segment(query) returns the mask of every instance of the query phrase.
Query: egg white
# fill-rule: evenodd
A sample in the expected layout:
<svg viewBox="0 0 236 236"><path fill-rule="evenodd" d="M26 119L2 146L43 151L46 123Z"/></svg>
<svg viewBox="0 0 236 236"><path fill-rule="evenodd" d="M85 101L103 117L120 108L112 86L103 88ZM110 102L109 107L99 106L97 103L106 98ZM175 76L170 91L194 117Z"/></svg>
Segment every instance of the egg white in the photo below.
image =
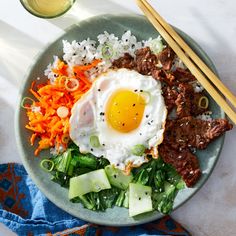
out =
<svg viewBox="0 0 236 236"><path fill-rule="evenodd" d="M151 76L142 75L135 71L124 69L119 69L117 70L110 70L107 72L100 75L93 84L90 90L78 101L74 105L72 109L72 114L70 120L70 138L79 146L81 153L91 153L97 157L105 157L113 164L122 169L130 163L134 166L138 166L146 161L145 155L140 156L136 156L131 153L131 149L138 144L142 144L148 149L158 146L163 140L164 127L167 114L167 111L162 94L161 83L157 81ZM112 128L108 123L104 114L106 111L106 106L109 99L116 91L122 89L127 89L133 91L144 91L148 93L150 97L150 101L146 104L142 120L138 128L128 133L122 133ZM91 135L96 135L99 139L101 145L97 148L91 147L90 140Z"/></svg>

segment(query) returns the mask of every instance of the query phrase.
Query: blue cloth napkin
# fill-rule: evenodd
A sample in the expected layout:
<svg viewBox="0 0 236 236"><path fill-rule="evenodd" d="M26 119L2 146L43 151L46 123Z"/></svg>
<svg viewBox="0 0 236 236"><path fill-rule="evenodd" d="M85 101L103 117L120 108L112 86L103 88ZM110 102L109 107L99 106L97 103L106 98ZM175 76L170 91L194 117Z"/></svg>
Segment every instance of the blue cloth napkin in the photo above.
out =
<svg viewBox="0 0 236 236"><path fill-rule="evenodd" d="M101 226L89 223L74 217L65 212L57 207L44 196L35 185L30 178L22 165L14 163L0 165L0 221L7 226L7 227L21 236L28 235L82 235L87 236L98 235L111 236L116 235L120 236L153 235L179 235L186 236L190 235L181 225L168 216L154 222L138 226L126 227L111 227Z"/></svg>

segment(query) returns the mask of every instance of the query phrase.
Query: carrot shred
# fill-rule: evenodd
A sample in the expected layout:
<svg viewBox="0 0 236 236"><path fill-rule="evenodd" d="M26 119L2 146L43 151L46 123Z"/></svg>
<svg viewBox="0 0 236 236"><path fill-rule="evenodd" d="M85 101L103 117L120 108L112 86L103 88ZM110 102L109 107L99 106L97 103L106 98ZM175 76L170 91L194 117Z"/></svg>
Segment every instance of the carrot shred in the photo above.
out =
<svg viewBox="0 0 236 236"><path fill-rule="evenodd" d="M71 114L71 110L73 106L82 96L85 93L91 88L92 82L90 82L85 72L97 66L101 61L96 59L91 64L82 66L76 66L72 69L75 75L68 77L68 65L61 61L58 62L57 68L53 69L53 71L57 76L54 83L46 82L48 83L40 84L36 85L36 81L33 81L29 90L32 94L37 100L31 105L34 106L40 107L40 111L35 112L31 109L27 109L28 123L25 127L33 132L30 139L30 144L34 145L37 137L38 145L34 152L36 156L41 152L41 150L50 148L51 147L55 147L58 151L61 145L66 149L67 142L65 142L65 137L69 137L69 119ZM68 78L78 79L79 83L78 88L74 91L67 91L65 84L65 80ZM70 114L66 117L59 117L57 113L57 109L63 106L67 108Z"/></svg>

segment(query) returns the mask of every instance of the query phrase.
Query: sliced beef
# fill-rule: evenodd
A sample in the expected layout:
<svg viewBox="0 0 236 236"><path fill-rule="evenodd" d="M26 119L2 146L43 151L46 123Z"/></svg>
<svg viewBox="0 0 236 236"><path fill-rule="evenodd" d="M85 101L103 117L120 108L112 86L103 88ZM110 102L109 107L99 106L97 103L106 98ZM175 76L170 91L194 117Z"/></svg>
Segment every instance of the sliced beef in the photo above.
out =
<svg viewBox="0 0 236 236"><path fill-rule="evenodd" d="M173 73L173 74L175 77L177 82L179 83L183 83L183 82L185 83L193 81L197 80L196 79L191 73L190 71L186 69L186 70L181 68L177 68Z"/></svg>
<svg viewBox="0 0 236 236"><path fill-rule="evenodd" d="M225 132L232 129L234 127L227 120L223 119L218 119L211 121L206 121L189 116L190 117L185 117L181 119L168 121L167 120L165 133L164 138L164 142L171 146L173 148L177 150L184 149L190 147L201 149L205 149L210 142L221 135Z"/></svg>
<svg viewBox="0 0 236 236"><path fill-rule="evenodd" d="M197 157L193 154L187 149L182 150L181 152L174 149L165 144L161 144L159 148L159 152L161 157L164 161L166 163L171 164L182 177L184 181L188 187L193 187L193 185L197 182L201 175L201 170L200 170L198 161Z"/></svg>
<svg viewBox="0 0 236 236"><path fill-rule="evenodd" d="M175 103L177 107L176 112L177 117L180 118L181 118L192 115L191 114L191 109L193 97L194 91L192 85L191 85L187 83L183 83L179 85L178 88L179 93L175 102Z"/></svg>
<svg viewBox="0 0 236 236"><path fill-rule="evenodd" d="M169 47L166 48L161 52L157 55L158 62L160 62L162 66L162 69L166 70L170 70L172 66L174 58L175 58L175 54L173 50Z"/></svg>
<svg viewBox="0 0 236 236"><path fill-rule="evenodd" d="M178 86L178 91L179 93L175 102L177 109L176 113L178 118L182 118L184 117L193 115L194 116L201 114L206 111L207 111L208 108L203 108L199 106L199 101L204 94L202 93L195 93L193 88L191 84L187 83L180 83Z"/></svg>
<svg viewBox="0 0 236 236"><path fill-rule="evenodd" d="M152 76L153 78L162 82L164 82L170 86L172 86L173 85L175 81L175 77L170 73L167 72L162 69L154 69L152 72Z"/></svg>
<svg viewBox="0 0 236 236"><path fill-rule="evenodd" d="M166 107L169 112L175 107L175 102L177 98L178 94L177 89L174 87L167 86L163 86L162 89L163 93L162 94L164 98Z"/></svg>
<svg viewBox="0 0 236 236"><path fill-rule="evenodd" d="M154 70L156 69L157 59L156 55L152 53L149 47L145 47L140 49L135 52L136 56L137 71L142 74L147 75L151 75L152 70Z"/></svg>
<svg viewBox="0 0 236 236"><path fill-rule="evenodd" d="M159 153L161 157L164 161L166 163L171 164L182 177L188 187L193 187L193 185L197 182L201 175L201 172L199 168L198 158L187 149L183 149L182 151L178 151L172 148L166 144L161 144L159 148Z"/></svg>
<svg viewBox="0 0 236 236"><path fill-rule="evenodd" d="M136 63L134 59L129 53L125 53L123 57L121 57L118 59L113 61L113 67L118 68L124 68L131 69L135 69L136 65Z"/></svg>

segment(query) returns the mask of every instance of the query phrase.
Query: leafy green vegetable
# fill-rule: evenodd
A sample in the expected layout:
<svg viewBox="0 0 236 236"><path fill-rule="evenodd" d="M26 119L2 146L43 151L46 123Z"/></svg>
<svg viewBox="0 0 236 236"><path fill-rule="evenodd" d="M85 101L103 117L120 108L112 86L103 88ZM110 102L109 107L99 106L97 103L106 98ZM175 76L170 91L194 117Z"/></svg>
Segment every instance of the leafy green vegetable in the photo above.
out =
<svg viewBox="0 0 236 236"><path fill-rule="evenodd" d="M77 163L77 167L85 168L89 168L95 170L97 169L98 162L96 157L95 157L91 154L85 154L87 155L80 154L76 154L76 156L75 154L73 158Z"/></svg>
<svg viewBox="0 0 236 236"><path fill-rule="evenodd" d="M116 206L129 208L129 188L121 186L128 186L129 182L151 187L152 197L151 195L153 208L164 214L168 214L172 210L175 197L179 190L184 188L185 184L181 177L171 165L164 163L160 157L156 159L150 158L149 162L145 163L141 166L133 169L130 176L124 176L122 171L116 169L114 170L109 169L110 162L104 158L98 158L90 154L84 154L80 153L78 146L72 142L68 145L68 149L63 153L52 157L43 162L43 165L46 169L51 171L53 181L68 189L70 180L74 177L89 173L96 170L104 169L111 185L112 185L110 189L102 190L98 192L91 192L84 194L86 195L76 197L71 200L73 202L80 202L86 208L97 211L103 211L108 208ZM145 149L140 144L133 147L135 155L142 155ZM108 178L112 176L112 179Z"/></svg>
<svg viewBox="0 0 236 236"><path fill-rule="evenodd" d="M67 172L69 168L70 162L72 157L71 154L71 149L67 149L67 151L65 151L62 155L60 159L56 165L56 169L60 172L67 173Z"/></svg>
<svg viewBox="0 0 236 236"><path fill-rule="evenodd" d="M153 203L153 207L160 212L164 214L166 214L170 213L173 207L174 200L178 191L176 187L173 185L167 182L165 182L164 187L164 192L160 193L157 192L153 193L152 197Z"/></svg>
<svg viewBox="0 0 236 236"><path fill-rule="evenodd" d="M125 175L123 171L117 168L116 169L113 165L109 165L105 167L105 170L110 183L112 185L118 188L125 190L129 187L129 183L132 181L133 177L132 173L129 174L131 175Z"/></svg>
<svg viewBox="0 0 236 236"><path fill-rule="evenodd" d="M118 189L114 187L113 188L105 190L100 191L99 193L91 192L84 195L80 197L77 197L71 200L73 202L78 202L82 203L85 208L96 211L104 211L108 208L110 208L114 206L116 202L121 190Z"/></svg>
<svg viewBox="0 0 236 236"><path fill-rule="evenodd" d="M69 199L72 199L78 196L82 196L86 194L86 193L95 192L99 192L104 189L108 189L112 188L108 180L106 173L104 169L98 169L100 170L95 170L88 173L71 178L70 177L69 194Z"/></svg>
<svg viewBox="0 0 236 236"><path fill-rule="evenodd" d="M134 178L132 182L138 183L152 187L153 192L152 190L153 207L157 210L164 214L168 213L172 210L173 206L174 199L178 191L179 190L184 188L185 184L181 177L173 167L169 164L165 164L160 157L157 159L153 159L149 161L149 162L134 170L133 171Z"/></svg>

